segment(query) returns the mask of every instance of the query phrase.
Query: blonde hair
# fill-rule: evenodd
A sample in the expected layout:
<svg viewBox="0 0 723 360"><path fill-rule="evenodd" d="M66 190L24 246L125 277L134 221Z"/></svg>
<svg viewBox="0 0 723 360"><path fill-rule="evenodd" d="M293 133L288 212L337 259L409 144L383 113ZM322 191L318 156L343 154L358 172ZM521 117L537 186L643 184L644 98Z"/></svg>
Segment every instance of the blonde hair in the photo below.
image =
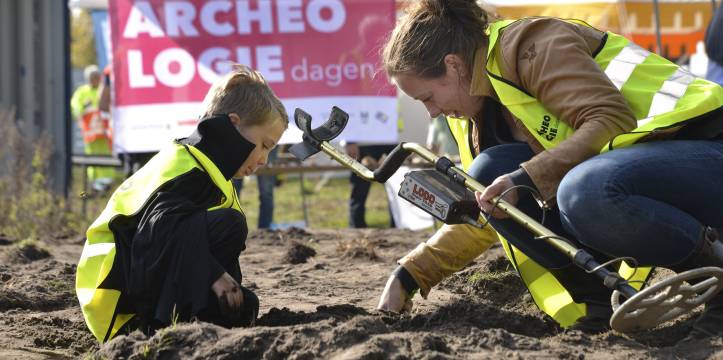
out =
<svg viewBox="0 0 723 360"><path fill-rule="evenodd" d="M478 5L475 0L420 0L398 22L382 52L383 64L388 76L392 77L401 74L409 74L424 78L435 78L445 74L444 57L449 54L455 54L461 57L471 73L475 51L487 42L485 31L489 23L490 17L485 9Z"/></svg>
<svg viewBox="0 0 723 360"><path fill-rule="evenodd" d="M284 106L268 85L260 73L244 65L235 64L230 73L224 76L211 86L203 102L205 110L202 119L213 115L235 113L241 118L242 126L250 126L261 125L276 119L280 119L288 126L289 119Z"/></svg>
<svg viewBox="0 0 723 360"><path fill-rule="evenodd" d="M97 65L89 65L84 68L84 79L88 82L90 81L92 77L97 76L95 77L100 77L101 73Z"/></svg>

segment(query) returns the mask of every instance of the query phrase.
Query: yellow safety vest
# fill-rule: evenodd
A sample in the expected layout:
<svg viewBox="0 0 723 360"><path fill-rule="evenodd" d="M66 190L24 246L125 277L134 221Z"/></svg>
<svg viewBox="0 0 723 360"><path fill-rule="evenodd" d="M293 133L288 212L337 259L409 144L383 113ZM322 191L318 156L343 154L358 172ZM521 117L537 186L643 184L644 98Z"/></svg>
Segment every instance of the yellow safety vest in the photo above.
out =
<svg viewBox="0 0 723 360"><path fill-rule="evenodd" d="M631 131L617 136L604 146L601 152L633 144L650 134L658 131L678 128L711 112L720 109L723 104L723 88L716 83L699 78L659 55L647 51L622 36L608 32L603 40L604 44L594 57L595 61L625 98L637 119L637 127ZM498 21L490 25L487 74L502 104L519 119L536 139L547 149L557 146L575 131L570 125L554 116L535 98L525 91L502 78L495 47L500 32L514 20ZM579 20L568 20L569 22L584 26L591 26Z"/></svg>
<svg viewBox="0 0 723 360"><path fill-rule="evenodd" d="M632 144L654 131L683 126L686 122L721 108L723 104L723 91L719 85L695 77L662 57L648 52L621 36L608 32L601 49L595 56L595 61L625 97L638 120L638 127L629 133L618 135L603 148L601 152ZM556 146L572 134L574 129L548 112L540 102L523 89L518 88L501 76L500 64L495 55L497 40L501 31L514 20L506 20L490 24L487 74L503 106L516 116L546 149ZM552 274L501 238L506 254L513 262L539 308L552 317L563 327L569 326L586 313L585 305L575 303L569 293ZM474 158L471 142L470 124L468 119L447 118L450 129L457 142L463 166L466 170ZM650 273L651 268L638 268L631 281L644 281ZM619 272L626 279L634 270L622 263ZM630 284L639 289L643 282L634 282ZM590 26L581 21L568 20L579 25Z"/></svg>
<svg viewBox="0 0 723 360"><path fill-rule="evenodd" d="M88 84L79 86L71 97L71 109L73 117L77 119L83 116L85 112L89 110L92 111L97 110L98 104L99 103L98 88L93 88ZM90 110L85 108L90 105Z"/></svg>
<svg viewBox="0 0 723 360"><path fill-rule="evenodd" d="M232 208L242 212L231 181L225 179L221 172L206 155L193 146L174 143L172 147L166 148L153 157L147 164L120 185L111 197L105 209L87 230L85 243L77 269L76 280L76 291L87 326L99 342L105 342L115 336L122 326L136 315L132 313L117 313L117 306L124 289L113 289L99 288L110 272L114 264L116 251L114 235L108 225L118 216L133 216L141 210L149 198L166 183L192 170L197 168L207 173L214 183L223 193L222 203L209 209Z"/></svg>

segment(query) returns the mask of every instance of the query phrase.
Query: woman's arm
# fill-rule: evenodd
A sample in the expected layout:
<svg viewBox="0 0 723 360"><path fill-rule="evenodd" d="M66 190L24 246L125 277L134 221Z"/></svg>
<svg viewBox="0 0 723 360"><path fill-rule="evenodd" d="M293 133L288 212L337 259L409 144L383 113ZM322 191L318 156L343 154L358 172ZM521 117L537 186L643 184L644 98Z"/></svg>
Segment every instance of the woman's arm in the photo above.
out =
<svg viewBox="0 0 723 360"><path fill-rule="evenodd" d="M558 19L541 18L522 21L504 30L501 40L502 76L524 88L542 103L549 112L576 129L573 135L554 148L541 152L522 165L546 200L553 199L562 178L572 167L599 153L600 149L616 135L632 130L637 122L625 99L600 68L591 55L599 48L603 33L594 29L569 23Z"/></svg>

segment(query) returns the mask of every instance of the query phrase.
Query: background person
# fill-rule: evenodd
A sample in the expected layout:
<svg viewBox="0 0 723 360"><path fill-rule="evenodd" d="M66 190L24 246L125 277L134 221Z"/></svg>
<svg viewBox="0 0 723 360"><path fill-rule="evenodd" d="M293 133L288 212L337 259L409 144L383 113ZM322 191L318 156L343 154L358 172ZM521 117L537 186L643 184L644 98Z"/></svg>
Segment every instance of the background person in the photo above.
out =
<svg viewBox="0 0 723 360"><path fill-rule="evenodd" d="M433 117L445 113L458 145L464 169L489 187L477 197L482 210L493 214L492 226L514 245L502 244L538 306L563 326L589 331L606 330L610 314L609 291L599 280L570 264L570 260L494 209L489 201L509 188L507 200L538 220L541 213L528 196L523 197L511 186L526 185L541 193L541 199L556 207L548 213L546 227L586 248L599 260L627 256L635 258L642 265L664 266L679 271L705 266L723 266L723 248L715 228L723 227L723 188L717 185L723 175L723 90L719 85L694 77L672 63L633 44L621 36L598 31L581 22L547 18L489 22L487 13L471 0L426 0L418 2L396 27L383 53L386 71L404 92L423 103ZM429 288L473 259L492 244L495 235L487 228L480 231L465 225L445 226L430 239L399 261L402 266L389 278L378 307L395 311L401 310L418 286L426 296ZM710 302L694 327L700 336L720 334L723 326L723 294ZM661 86L674 81L676 90ZM640 268L636 277L648 272Z"/></svg>
<svg viewBox="0 0 723 360"><path fill-rule="evenodd" d="M349 203L349 227L354 228L367 228L366 217L366 202L372 183L363 179L352 172L350 176L350 181L351 189ZM392 144L364 145L360 145L356 143L347 143L344 148L347 154L351 157L357 160L370 169L375 169L378 165L383 156L390 153L396 145ZM395 223L390 210L390 227L395 227Z"/></svg>
<svg viewBox="0 0 723 360"><path fill-rule="evenodd" d="M71 97L71 112L79 125L83 139L85 152L88 155L112 155L112 146L110 140L109 112L99 110L99 103L104 92L99 92L102 77L101 73L96 65L89 65L84 70L85 84L78 87ZM106 191L115 178L115 169L108 167L96 167L92 166L87 168L87 176L93 189L99 191ZM110 99L110 90L108 85L103 87L107 89L106 98ZM105 78L109 85L111 76L107 74Z"/></svg>

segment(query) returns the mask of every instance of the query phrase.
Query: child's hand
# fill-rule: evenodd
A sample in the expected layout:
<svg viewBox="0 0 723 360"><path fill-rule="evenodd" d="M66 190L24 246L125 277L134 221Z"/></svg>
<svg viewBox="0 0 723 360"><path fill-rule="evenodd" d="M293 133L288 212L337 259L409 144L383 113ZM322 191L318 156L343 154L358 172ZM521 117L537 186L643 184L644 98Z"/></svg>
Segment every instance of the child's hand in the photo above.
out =
<svg viewBox="0 0 723 360"><path fill-rule="evenodd" d="M227 272L222 275L213 283L212 288L218 299L221 312L225 315L234 316L239 314L244 301L242 292L238 284Z"/></svg>

